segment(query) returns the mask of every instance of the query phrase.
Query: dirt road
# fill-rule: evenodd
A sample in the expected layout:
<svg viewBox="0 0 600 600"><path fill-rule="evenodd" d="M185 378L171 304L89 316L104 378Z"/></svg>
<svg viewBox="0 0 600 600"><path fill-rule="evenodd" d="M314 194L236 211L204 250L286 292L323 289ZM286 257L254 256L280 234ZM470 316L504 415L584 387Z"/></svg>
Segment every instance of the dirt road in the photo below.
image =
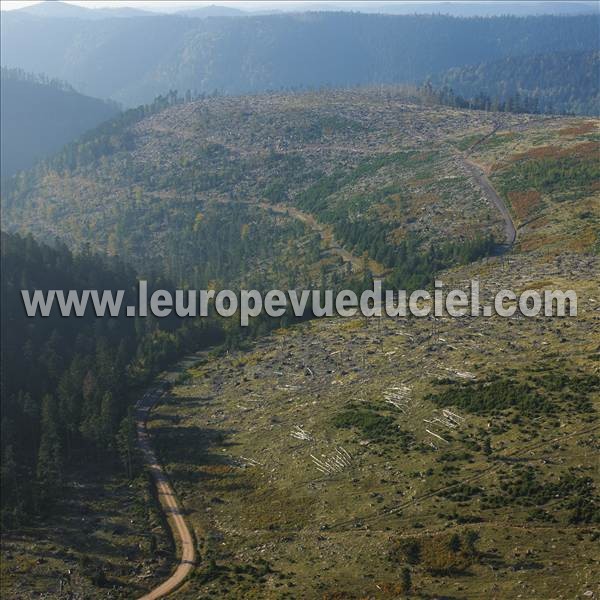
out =
<svg viewBox="0 0 600 600"><path fill-rule="evenodd" d="M485 196L497 209L501 214L504 220L505 245L510 248L514 243L516 239L516 229L508 208L491 184L481 167L467 158L462 158L463 164L466 169L473 177L482 190Z"/></svg>
<svg viewBox="0 0 600 600"><path fill-rule="evenodd" d="M517 232L511 215L505 203L493 187L481 166L470 160L468 157L473 151L478 146L504 127L500 123L496 123L491 132L483 136L468 148L465 153L461 155L461 161L464 167L473 177L483 192L485 196L497 209L502 215L505 225L504 229L505 235L505 240L504 249L510 249L515 242Z"/></svg>
<svg viewBox="0 0 600 600"><path fill-rule="evenodd" d="M171 528L173 536L179 547L181 554L180 562L174 573L160 585L142 597L140 600L155 600L166 596L181 585L181 584L194 568L195 558L195 549L193 537L184 517L179 508L175 494L162 467L159 463L151 446L149 434L146 427L146 422L150 412L162 393L161 388L148 391L136 404L136 423L138 442L146 467L151 473L155 483L159 500Z"/></svg>

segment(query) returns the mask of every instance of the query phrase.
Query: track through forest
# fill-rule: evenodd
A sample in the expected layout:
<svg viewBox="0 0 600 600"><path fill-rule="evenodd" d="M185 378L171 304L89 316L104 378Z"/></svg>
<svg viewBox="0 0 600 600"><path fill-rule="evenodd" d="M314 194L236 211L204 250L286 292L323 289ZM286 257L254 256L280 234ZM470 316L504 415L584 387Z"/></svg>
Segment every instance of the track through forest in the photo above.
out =
<svg viewBox="0 0 600 600"><path fill-rule="evenodd" d="M335 237L330 226L319 223L313 215L302 211L291 205L281 203L273 204L263 202L258 205L264 209L287 215L300 221L320 236L327 247L326 251L331 254L339 256L346 263L350 263L353 271L357 273L362 271L364 261L362 258L355 255L340 244ZM375 276L379 276L385 271L384 267L373 260L369 258L369 266Z"/></svg>

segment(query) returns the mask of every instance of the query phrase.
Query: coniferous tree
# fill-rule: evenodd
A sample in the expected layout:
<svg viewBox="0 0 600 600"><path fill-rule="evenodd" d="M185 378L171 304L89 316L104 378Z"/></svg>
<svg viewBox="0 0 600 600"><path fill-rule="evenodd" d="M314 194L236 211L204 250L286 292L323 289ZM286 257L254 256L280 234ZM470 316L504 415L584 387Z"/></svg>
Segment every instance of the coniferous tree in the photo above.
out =
<svg viewBox="0 0 600 600"><path fill-rule="evenodd" d="M133 477L133 463L135 448L136 428L132 409L130 408L126 417L123 418L120 424L116 438L117 447L122 462L130 479Z"/></svg>
<svg viewBox="0 0 600 600"><path fill-rule="evenodd" d="M411 572L409 567L404 567L401 574L402 592L409 596L412 591L412 581Z"/></svg>
<svg viewBox="0 0 600 600"><path fill-rule="evenodd" d="M50 395L45 395L42 401L41 422L41 432L36 471L36 476L39 492L39 499L42 504L52 500L62 481L62 469L63 465L60 438L58 427L56 403L54 397Z"/></svg>

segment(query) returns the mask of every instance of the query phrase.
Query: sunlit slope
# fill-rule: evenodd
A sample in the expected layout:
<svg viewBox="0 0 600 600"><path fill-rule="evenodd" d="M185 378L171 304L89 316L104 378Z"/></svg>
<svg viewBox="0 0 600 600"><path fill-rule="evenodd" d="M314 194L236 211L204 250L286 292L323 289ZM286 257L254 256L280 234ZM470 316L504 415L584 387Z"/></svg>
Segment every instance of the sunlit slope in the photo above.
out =
<svg viewBox="0 0 600 600"><path fill-rule="evenodd" d="M199 286L213 281L240 283L258 282L292 286L321 280L323 272L342 277L366 256L376 271L392 273L408 269L429 253L444 266L470 259L485 251L485 240L503 241L503 220L497 209L488 201L464 163L464 151L500 124L498 133L473 149L470 157L486 166L521 224L521 195L554 193L554 188L536 190L536 180L508 185L511 169L530 164L518 158L541 144L585 158L563 177L558 165L558 186L577 185L577 199L553 200L552 218L571 223L570 214L581 213L581 218L564 227L564 234L578 240L577 250L594 246L595 210L595 121L561 118L539 124L537 117L463 111L406 104L401 93L390 90L379 93L369 91L211 99L174 105L144 117L125 118L87 137L24 177L3 197L5 226L47 238L58 237L77 249L87 244L112 254L118 254L143 269L158 268L178 281ZM574 235L575 226L585 229L585 235Z"/></svg>
<svg viewBox="0 0 600 600"><path fill-rule="evenodd" d="M485 169L495 187L509 205L518 229L519 249L524 250L543 249L549 252L599 250L600 208L600 121L589 119L541 118L527 127L506 127L502 124L494 134L472 147L470 156ZM479 139L478 135L464 137L458 142L461 147L470 146Z"/></svg>
<svg viewBox="0 0 600 600"><path fill-rule="evenodd" d="M409 567L415 593L469 598L514 597L526 591L532 598L581 596L597 579L600 569L596 549L600 511L597 470L599 393L597 341L592 332L599 326L598 257L567 254L549 260L544 254L523 254L505 259L496 258L441 275L448 285L463 286L469 278L479 276L485 300L500 289L573 288L580 295L579 317L559 319L408 319L328 319L281 331L244 352L199 357L196 366L184 372L151 423L155 443L197 535L205 559L183 597L395 598L402 592L401 569Z"/></svg>
<svg viewBox="0 0 600 600"><path fill-rule="evenodd" d="M600 574L596 548L600 518L597 411L600 407L597 332L599 322L597 165L592 156L597 143L597 122L573 119L506 118L476 114L459 129L443 129L443 118L412 133L412 144L425 143L481 165L508 206L518 230L516 245L510 253L437 273L448 288L464 287L471 278L479 279L484 302L500 289L574 289L579 296L579 316L562 318L362 319L327 319L280 331L240 353L201 355L195 367L185 370L151 425L159 452L199 538L205 560L186 593L191 597L223 597L394 598L408 591L403 569L408 569L415 595L477 598L586 596ZM539 193L539 212L527 213L521 197Z"/></svg>

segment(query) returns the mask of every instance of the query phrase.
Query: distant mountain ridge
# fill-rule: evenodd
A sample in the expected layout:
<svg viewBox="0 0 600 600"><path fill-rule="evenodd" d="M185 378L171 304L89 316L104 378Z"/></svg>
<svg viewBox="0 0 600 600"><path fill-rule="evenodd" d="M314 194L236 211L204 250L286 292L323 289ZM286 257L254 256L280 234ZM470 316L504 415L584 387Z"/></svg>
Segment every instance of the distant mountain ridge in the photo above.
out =
<svg viewBox="0 0 600 600"><path fill-rule="evenodd" d="M14 70L2 69L0 90L1 94L1 174L3 178L30 167L38 160L48 156L76 138L85 131L114 116L118 111L118 107L114 104L79 94L63 82L51 81Z"/></svg>
<svg viewBox="0 0 600 600"><path fill-rule="evenodd" d="M92 20L110 18L125 18L148 15L152 15L155 13L130 7L115 8L98 8L92 9L72 4L56 1L46 1L33 5L24 7L15 11L14 14L24 14L44 18L67 18L90 19Z"/></svg>
<svg viewBox="0 0 600 600"><path fill-rule="evenodd" d="M177 15L192 17L234 17L247 16L253 13L249 11L227 6L211 5L202 7L184 10L182 11L177 11Z"/></svg>
<svg viewBox="0 0 600 600"><path fill-rule="evenodd" d="M100 20L114 18L130 18L146 16L157 16L169 14L175 14L188 17L233 17L253 14L254 11L243 10L227 6L215 5L181 9L174 11L146 10L130 7L89 8L64 2L47 0L36 4L15 10L12 14L23 14L43 18L73 18L87 20Z"/></svg>
<svg viewBox="0 0 600 600"><path fill-rule="evenodd" d="M598 11L597 3L586 0L576 1L537 1L517 2L513 1L493 2L482 1L476 2L450 2L442 0L435 2L378 2L374 1L362 2L299 2L273 3L273 7L269 9L246 6L242 9L224 5L213 5L188 8L177 6L170 8L164 6L157 10L143 10L131 7L115 8L97 8L91 9L54 0L46 0L35 5L22 8L17 11L42 17L63 18L100 19L115 17L130 17L157 14L174 14L193 17L254 15L271 13L316 11L325 12L336 11L402 15L423 14L439 14L463 17L511 15L515 16L592 14Z"/></svg>
<svg viewBox="0 0 600 600"><path fill-rule="evenodd" d="M451 68L470 66L511 57L562 51L588 51L597 49L600 19L587 16L561 17L506 17L462 19L444 16L395 16L352 13L313 13L260 16L195 18L176 16L139 17L105 20L43 19L18 11L3 15L1 35L2 60L5 66L19 67L69 81L84 93L98 97L111 98L130 106L148 102L171 89L232 94L313 87L389 83L419 83L428 77L441 75Z"/></svg>

